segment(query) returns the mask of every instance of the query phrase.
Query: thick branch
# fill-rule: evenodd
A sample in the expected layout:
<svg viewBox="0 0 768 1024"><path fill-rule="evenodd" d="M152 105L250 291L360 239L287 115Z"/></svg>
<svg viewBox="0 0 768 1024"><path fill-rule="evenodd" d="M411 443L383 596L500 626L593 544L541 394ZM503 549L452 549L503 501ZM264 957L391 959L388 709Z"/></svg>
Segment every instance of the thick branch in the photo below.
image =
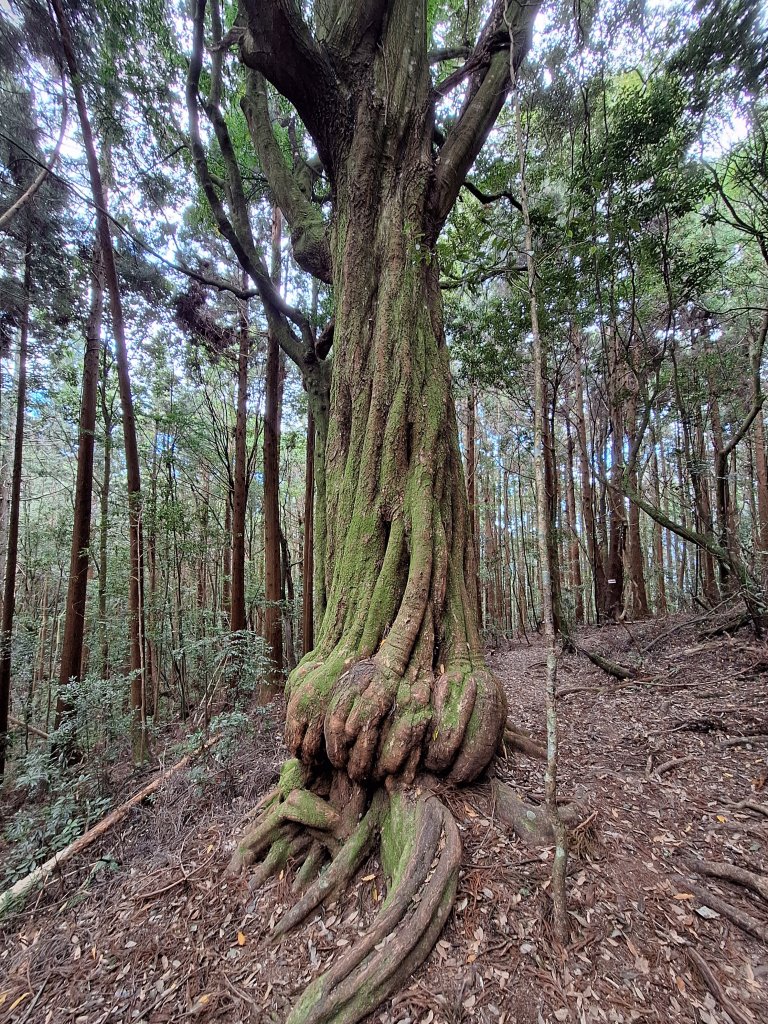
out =
<svg viewBox="0 0 768 1024"><path fill-rule="evenodd" d="M445 221L471 168L503 106L510 83L510 63L506 50L495 50L491 42L502 27L506 4L497 0L480 37L473 57L467 63L477 62L479 69L475 73L461 115L448 134L439 155L432 201L434 224L438 233ZM514 0L507 16L512 20L513 46L513 63L515 70L521 65L530 45L533 22L538 10L538 4L523 5Z"/></svg>
<svg viewBox="0 0 768 1024"><path fill-rule="evenodd" d="M258 72L248 68L246 75L246 93L241 102L255 151L268 180L277 204L290 226L293 255L300 267L326 283L331 282L331 260L325 223L321 211L310 200L302 189L294 173L287 163L273 131L270 117L265 78Z"/></svg>
<svg viewBox="0 0 768 1024"><path fill-rule="evenodd" d="M218 108L208 108L230 176L228 183L230 196L239 218L238 231L228 216L211 177L200 131L198 104L198 93L202 64L204 25L206 0L197 0L195 7L193 45L186 86L186 99L190 130L190 146L197 178L210 206L220 232L230 244L241 266L257 285L270 326L276 330L280 345L293 361L302 366L305 349L288 326L286 317L292 319L303 331L310 328L301 314L285 303L272 284L262 258L253 243L246 207L244 218L240 203L244 201L239 170Z"/></svg>
<svg viewBox="0 0 768 1024"><path fill-rule="evenodd" d="M58 160L65 133L68 120L68 111L66 85L62 80L62 119L59 134L53 152L47 165L43 166L39 173L22 195L0 216L0 230L4 230L6 226L34 196L51 173Z"/></svg>
<svg viewBox="0 0 768 1024"><path fill-rule="evenodd" d="M292 103L311 135L325 166L332 170L333 137L339 98L339 90L335 75L329 61L314 39L302 18L300 5L293 0L242 0L239 17L244 16L246 30L240 40L240 58L246 66L260 72Z"/></svg>

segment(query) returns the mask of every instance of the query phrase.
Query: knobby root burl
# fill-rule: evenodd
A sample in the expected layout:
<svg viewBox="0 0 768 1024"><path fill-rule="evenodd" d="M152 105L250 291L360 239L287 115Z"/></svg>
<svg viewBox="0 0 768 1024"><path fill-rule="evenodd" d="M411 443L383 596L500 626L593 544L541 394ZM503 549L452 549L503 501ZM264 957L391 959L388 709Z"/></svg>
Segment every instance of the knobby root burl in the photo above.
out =
<svg viewBox="0 0 768 1024"><path fill-rule="evenodd" d="M439 937L455 901L462 850L455 819L433 791L436 776L460 783L474 780L485 770L499 747L506 723L506 704L499 684L483 665L465 661L424 680L392 679L373 657L343 666L332 685L324 687L319 679L324 667L310 662L291 677L286 735L289 747L298 756L284 764L278 785L266 799L254 826L237 847L227 871L233 876L256 864L253 884L258 886L290 864L295 870L293 885L296 901L276 924L273 935L278 940L306 920L323 903L338 897L372 853L377 850L387 884L387 895L371 927L305 990L288 1019L288 1024L355 1024L399 988L427 957Z"/></svg>

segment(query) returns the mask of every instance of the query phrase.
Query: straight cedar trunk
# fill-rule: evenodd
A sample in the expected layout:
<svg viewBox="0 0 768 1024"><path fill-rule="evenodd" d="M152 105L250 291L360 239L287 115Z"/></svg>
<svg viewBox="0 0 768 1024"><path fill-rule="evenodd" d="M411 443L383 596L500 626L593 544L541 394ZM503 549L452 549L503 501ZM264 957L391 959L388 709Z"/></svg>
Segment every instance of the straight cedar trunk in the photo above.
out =
<svg viewBox="0 0 768 1024"><path fill-rule="evenodd" d="M645 577L645 567L640 522L640 509L634 502L630 502L627 519L627 573L629 577L633 618L638 619L646 619L650 613ZM636 442L637 431L636 424L636 396L632 394L627 403L627 438L631 452ZM629 484L633 492L638 492L640 482L636 460L629 475Z"/></svg>
<svg viewBox="0 0 768 1024"><path fill-rule="evenodd" d="M98 606L100 637L100 674L102 679L109 678L109 642L107 620L107 583L108 559L109 505L114 418L112 404L107 401L107 383L109 367L107 345L102 348L100 395L104 436L103 469L100 492Z"/></svg>
<svg viewBox="0 0 768 1024"><path fill-rule="evenodd" d="M248 482L247 477L247 420L248 364L250 348L249 325L247 306L244 301L240 308L240 320L238 334L237 404L235 436L235 457L232 517L230 630L235 633L246 629L245 580L245 543ZM265 509L266 505L266 475L265 471ZM243 280L243 286L247 286L247 280Z"/></svg>
<svg viewBox="0 0 768 1024"><path fill-rule="evenodd" d="M757 548L759 555L758 572L765 585L768 581L768 464L766 460L765 430L762 409L755 419L754 426L754 462L756 482L758 519Z"/></svg>
<svg viewBox="0 0 768 1024"><path fill-rule="evenodd" d="M303 582L302 601L302 628L303 654L307 654L314 647L314 604L313 600L314 556L314 489L315 428L313 415L310 408L307 418L305 484L303 556L302 575Z"/></svg>
<svg viewBox="0 0 768 1024"><path fill-rule="evenodd" d="M665 562L662 526L654 521L653 526L654 573L656 585L655 604L656 614L660 616L668 613L666 589ZM656 433L655 422L651 420L651 439L652 473L654 501L657 508L662 510L662 496L658 452L658 441Z"/></svg>
<svg viewBox="0 0 768 1024"><path fill-rule="evenodd" d="M93 199L96 210L99 243L102 255L105 283L109 294L122 414L129 508L129 542L130 554L128 622L130 642L130 704L132 711L132 741L134 762L141 763L148 757L148 742L146 729L143 596L143 549L141 515L141 481L135 419L121 295L98 156L86 104L81 74L65 9L61 0L51 0L78 112Z"/></svg>
<svg viewBox="0 0 768 1024"><path fill-rule="evenodd" d="M610 473L611 485L608 489L609 532L608 555L606 567L606 599L602 617L616 621L624 616L624 558L627 536L627 516L624 496L620 487L624 471L624 413L622 399L624 378L626 371L621 362L618 350L618 338L615 331L609 330L607 342L608 349L607 358L609 416L611 435L611 460Z"/></svg>
<svg viewBox="0 0 768 1024"><path fill-rule="evenodd" d="M264 509L265 587L264 631L268 653L272 661L272 682L277 682L283 674L283 648L281 600L282 595L279 505L279 475L281 382L280 349L274 332L268 331L265 379L264 454ZM280 283L281 213L276 207L273 214L272 237L272 279L279 289Z"/></svg>
<svg viewBox="0 0 768 1024"><path fill-rule="evenodd" d="M580 544L577 523L575 487L575 466L574 457L575 443L572 433L570 419L566 416L565 421L567 444L566 501L566 511L568 523L569 541L569 563L572 589L574 600L574 618L575 624L580 625L584 623L584 597L582 587L582 581L580 559Z"/></svg>
<svg viewBox="0 0 768 1024"><path fill-rule="evenodd" d="M28 241L24 256L23 301L21 313L18 358L18 378L13 463L11 481L8 527L8 541L3 594L2 619L0 625L0 780L4 777L10 709L10 694L12 651L12 638L15 609L16 576L18 553L21 487L27 383L27 371L30 299L32 287L32 252Z"/></svg>
<svg viewBox="0 0 768 1024"><path fill-rule="evenodd" d="M547 542L549 549L550 579L553 619L555 634L559 635L561 629L562 609L560 563L557 541L558 533L558 512L559 506L554 439L554 416L556 401L554 391L548 383L545 394L546 409L542 427L543 459L544 477L548 515L548 523ZM542 367L545 381L547 380L546 367Z"/></svg>
<svg viewBox="0 0 768 1024"><path fill-rule="evenodd" d="M475 387L471 386L468 391L466 401L465 471L472 538L476 564L480 565L478 511L476 494L477 480L476 433L476 409L477 399ZM481 587L478 577L476 584L477 609L478 621L482 623L482 610Z"/></svg>
<svg viewBox="0 0 768 1024"><path fill-rule="evenodd" d="M91 301L87 325L80 413L74 509L69 578L65 611L65 620L59 678L60 686L57 702L55 724L56 730L73 711L67 690L70 680L80 680L82 662L88 575L90 562L91 510L92 503L94 456L103 309L103 283L99 245L95 243L93 256ZM63 749L65 756L71 759L76 753L76 736L72 732Z"/></svg>
<svg viewBox="0 0 768 1024"><path fill-rule="evenodd" d="M225 499L223 561L222 606L222 619L226 618L226 622L232 632L232 533L232 520L233 488L228 486ZM201 608L204 597L205 583L204 568L202 566L198 578L198 604Z"/></svg>
<svg viewBox="0 0 768 1024"><path fill-rule="evenodd" d="M585 414L583 380L581 365L582 357L580 337L577 332L573 332L574 341L575 395L576 433L578 441L582 507L582 515L587 541L587 550L593 576L596 619L601 622L606 601L607 581L602 550L599 540L595 512L595 498L593 492Z"/></svg>

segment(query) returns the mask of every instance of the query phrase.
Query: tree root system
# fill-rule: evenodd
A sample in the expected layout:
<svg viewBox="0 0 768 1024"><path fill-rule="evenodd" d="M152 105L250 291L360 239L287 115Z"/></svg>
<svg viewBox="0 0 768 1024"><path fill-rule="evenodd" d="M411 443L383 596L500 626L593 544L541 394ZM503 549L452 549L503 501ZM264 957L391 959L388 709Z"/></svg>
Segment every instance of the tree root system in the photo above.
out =
<svg viewBox="0 0 768 1024"><path fill-rule="evenodd" d="M240 842L227 871L235 875L259 861L250 884L255 888L291 862L298 866L293 887L300 897L274 926L273 937L277 941L304 922L321 904L341 894L366 859L377 848L389 891L369 930L305 990L288 1018L288 1024L353 1024L367 1016L400 986L432 952L455 901L462 850L458 830L451 812L428 788L418 785L405 789L378 787L361 814L365 793L341 775L331 780L310 780L298 761L289 761L283 769L280 784L247 836ZM343 809L338 800L343 797L347 803Z"/></svg>

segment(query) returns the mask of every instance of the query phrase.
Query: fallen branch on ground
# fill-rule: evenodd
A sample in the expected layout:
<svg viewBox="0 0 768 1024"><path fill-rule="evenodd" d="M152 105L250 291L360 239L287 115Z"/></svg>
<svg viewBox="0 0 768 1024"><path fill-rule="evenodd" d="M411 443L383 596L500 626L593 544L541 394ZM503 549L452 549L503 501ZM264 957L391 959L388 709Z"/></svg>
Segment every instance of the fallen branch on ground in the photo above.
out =
<svg viewBox="0 0 768 1024"><path fill-rule="evenodd" d="M27 723L12 716L9 716L8 720L10 724L16 728L22 729L40 738L47 740L49 739L49 735L45 732Z"/></svg>
<svg viewBox="0 0 768 1024"><path fill-rule="evenodd" d="M596 666L613 677L623 681L630 680L634 680L638 678L638 672L633 668L621 665L608 659L601 655L590 651L576 644L576 651L585 656Z"/></svg>
<svg viewBox="0 0 768 1024"><path fill-rule="evenodd" d="M658 777L662 775L674 768L697 759L697 755L693 754L673 758L663 763L653 770Z"/></svg>
<svg viewBox="0 0 768 1024"><path fill-rule="evenodd" d="M218 736L205 744L199 749L188 754L170 768L158 775L149 783L68 846L54 855L4 892L0 893L0 920L11 910L19 908L29 894L47 879L59 870L61 866L86 849L113 826L125 818L131 810L159 788L168 779L184 768L198 755L210 749L218 742Z"/></svg>

